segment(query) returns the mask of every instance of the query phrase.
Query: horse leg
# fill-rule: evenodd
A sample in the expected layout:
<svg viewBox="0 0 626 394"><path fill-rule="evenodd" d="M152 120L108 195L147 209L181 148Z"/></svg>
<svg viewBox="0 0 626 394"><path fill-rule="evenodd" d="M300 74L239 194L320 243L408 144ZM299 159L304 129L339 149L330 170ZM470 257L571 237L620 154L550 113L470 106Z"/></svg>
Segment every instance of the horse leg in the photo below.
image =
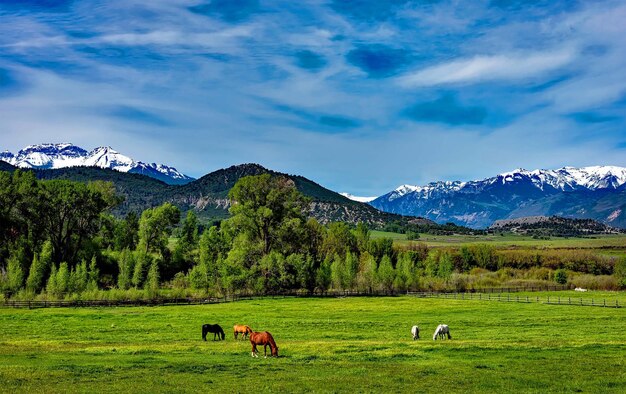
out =
<svg viewBox="0 0 626 394"><path fill-rule="evenodd" d="M264 358L267 358L267 354L266 353L268 344L265 344L264 347Z"/></svg>
<svg viewBox="0 0 626 394"><path fill-rule="evenodd" d="M259 356L255 353L257 353L256 344L252 344L252 357L257 357Z"/></svg>

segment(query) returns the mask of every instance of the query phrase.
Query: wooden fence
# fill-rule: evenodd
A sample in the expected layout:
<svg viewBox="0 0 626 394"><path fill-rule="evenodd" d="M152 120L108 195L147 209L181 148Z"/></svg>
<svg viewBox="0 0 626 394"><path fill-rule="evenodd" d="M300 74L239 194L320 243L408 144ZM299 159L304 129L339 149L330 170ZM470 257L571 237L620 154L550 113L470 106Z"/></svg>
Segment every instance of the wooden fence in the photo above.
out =
<svg viewBox="0 0 626 394"><path fill-rule="evenodd" d="M550 297L546 299L538 297L512 297L511 293L521 292L554 291L560 291L570 289L566 286L553 285L555 286L495 288L472 289L465 292L415 292L375 291L354 291L350 290L340 291L294 291L264 294L242 293L229 295L221 297L187 298L170 298L123 300L87 300L55 301L29 301L11 300L5 301L0 305L5 307L33 309L37 308L80 307L109 307L142 306L191 305L212 304L264 298L282 298L291 297L317 298L326 297L334 298L343 297L388 297L402 295L408 295L425 298L438 298L461 299L507 301L528 302L541 302L549 304L558 304L581 305L615 307L623 307L617 303L613 304L604 300L581 300L566 299L562 297Z"/></svg>
<svg viewBox="0 0 626 394"><path fill-rule="evenodd" d="M555 305L564 305L587 306L601 307L620 308L625 307L617 300L595 299L593 298L589 299L572 297L548 296L543 297L535 296L524 296L514 295L510 293L445 293L423 292L417 292L408 294L421 298L438 298L464 300L477 300L507 302L530 303L539 303Z"/></svg>

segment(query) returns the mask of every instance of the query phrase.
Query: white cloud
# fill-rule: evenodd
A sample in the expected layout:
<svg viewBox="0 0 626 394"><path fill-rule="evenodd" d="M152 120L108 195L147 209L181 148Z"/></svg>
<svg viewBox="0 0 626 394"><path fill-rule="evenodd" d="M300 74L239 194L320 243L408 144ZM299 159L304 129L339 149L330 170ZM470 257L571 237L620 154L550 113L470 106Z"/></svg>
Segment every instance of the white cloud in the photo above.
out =
<svg viewBox="0 0 626 394"><path fill-rule="evenodd" d="M504 80L517 80L532 77L565 66L575 58L575 51L569 49L565 50L489 56L477 56L467 59L458 60L437 65L402 76L398 80L401 85L409 87L415 87L432 86L446 84L462 84Z"/></svg>

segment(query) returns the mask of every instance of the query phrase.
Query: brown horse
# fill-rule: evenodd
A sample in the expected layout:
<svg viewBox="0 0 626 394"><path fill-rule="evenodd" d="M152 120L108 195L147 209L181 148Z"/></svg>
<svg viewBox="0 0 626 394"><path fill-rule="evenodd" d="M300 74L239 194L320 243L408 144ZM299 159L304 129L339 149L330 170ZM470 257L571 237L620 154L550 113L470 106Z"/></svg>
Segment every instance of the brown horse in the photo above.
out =
<svg viewBox="0 0 626 394"><path fill-rule="evenodd" d="M258 357L257 345L264 345L264 356L267 357L267 353L266 352L268 344L271 349L271 356L278 357L278 348L272 336L269 332L252 332L249 337L252 345L252 357Z"/></svg>
<svg viewBox="0 0 626 394"><path fill-rule="evenodd" d="M247 336L253 332L251 328L249 326L245 325L234 325L233 329L234 333L234 338L236 339L238 338L238 334L242 334L242 339L246 339Z"/></svg>

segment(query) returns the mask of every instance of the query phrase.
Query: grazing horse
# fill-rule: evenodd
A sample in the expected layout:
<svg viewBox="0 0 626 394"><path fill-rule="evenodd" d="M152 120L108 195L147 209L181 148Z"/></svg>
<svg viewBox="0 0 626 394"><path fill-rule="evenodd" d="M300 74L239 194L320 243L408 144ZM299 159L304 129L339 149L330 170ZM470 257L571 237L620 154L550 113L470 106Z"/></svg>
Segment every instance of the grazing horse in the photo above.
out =
<svg viewBox="0 0 626 394"><path fill-rule="evenodd" d="M436 340L438 336L442 341L447 334L448 339L452 339L450 334L448 325L442 324L440 324L436 329L433 335L433 340Z"/></svg>
<svg viewBox="0 0 626 394"><path fill-rule="evenodd" d="M205 342L206 340L207 333L213 333L214 335L214 342L216 339L216 335L219 341L225 339L225 334L222 328L218 324L212 325L214 324L204 324L202 327L202 337Z"/></svg>
<svg viewBox="0 0 626 394"><path fill-rule="evenodd" d="M271 352L271 356L278 357L278 348L272 336L269 332L252 332L249 337L252 347L252 357L258 357L257 345L264 345L264 356L267 357L266 351L268 346L270 346Z"/></svg>
<svg viewBox="0 0 626 394"><path fill-rule="evenodd" d="M234 333L234 338L236 339L238 338L238 334L242 334L242 339L246 339L248 335L252 333L253 331L249 326L245 325L234 325L233 329Z"/></svg>
<svg viewBox="0 0 626 394"><path fill-rule="evenodd" d="M412 327L411 331L412 337L413 335L413 340L419 339L419 327L416 325Z"/></svg>

